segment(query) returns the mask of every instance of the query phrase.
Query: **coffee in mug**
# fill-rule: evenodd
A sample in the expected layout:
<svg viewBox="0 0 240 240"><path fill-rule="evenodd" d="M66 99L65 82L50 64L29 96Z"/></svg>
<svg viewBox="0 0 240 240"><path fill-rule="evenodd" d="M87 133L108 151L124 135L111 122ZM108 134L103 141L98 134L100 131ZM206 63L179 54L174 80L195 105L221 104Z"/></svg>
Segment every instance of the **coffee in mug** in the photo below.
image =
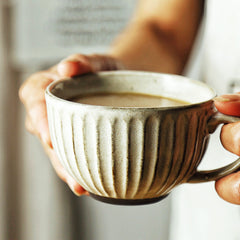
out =
<svg viewBox="0 0 240 240"><path fill-rule="evenodd" d="M186 105L190 103L188 103L180 100L174 99L158 96L144 94L130 93L92 93L94 94L81 96L68 100L75 102L92 105L101 106L123 107L146 107L150 108L169 107Z"/></svg>

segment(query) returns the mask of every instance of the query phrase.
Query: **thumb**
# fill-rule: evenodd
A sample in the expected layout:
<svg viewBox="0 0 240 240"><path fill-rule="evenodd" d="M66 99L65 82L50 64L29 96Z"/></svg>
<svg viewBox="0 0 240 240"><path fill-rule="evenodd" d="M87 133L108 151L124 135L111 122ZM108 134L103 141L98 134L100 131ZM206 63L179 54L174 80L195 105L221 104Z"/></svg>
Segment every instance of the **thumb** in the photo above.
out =
<svg viewBox="0 0 240 240"><path fill-rule="evenodd" d="M217 192L220 197L227 201L231 203L240 205L240 170L239 172L231 174L217 181L216 180L215 187Z"/></svg>
<svg viewBox="0 0 240 240"><path fill-rule="evenodd" d="M89 60L86 56L78 54L74 55L72 55L63 60L58 64L57 69L58 72L61 77L72 77L78 75L85 74L83 73L93 72L93 70L91 64Z"/></svg>
<svg viewBox="0 0 240 240"><path fill-rule="evenodd" d="M85 73L101 71L108 70L117 70L124 69L124 65L117 59L107 55L90 55L88 56L80 54L76 54L70 56L59 63L57 68L58 72L61 77L72 77L78 75L84 74Z"/></svg>

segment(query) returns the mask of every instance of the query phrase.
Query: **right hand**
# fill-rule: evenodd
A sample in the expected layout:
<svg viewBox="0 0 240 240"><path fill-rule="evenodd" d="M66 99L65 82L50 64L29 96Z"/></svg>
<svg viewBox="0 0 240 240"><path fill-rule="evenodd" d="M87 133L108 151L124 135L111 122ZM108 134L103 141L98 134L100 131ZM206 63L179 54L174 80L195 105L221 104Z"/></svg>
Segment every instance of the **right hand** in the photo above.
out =
<svg viewBox="0 0 240 240"><path fill-rule="evenodd" d="M22 85L19 91L19 96L26 109L26 120L25 124L27 130L38 137L51 161L54 168L59 177L65 182L66 182L74 193L79 196L84 194L88 194L66 171L61 164L52 146L48 125L46 104L45 99L45 90L50 83L54 81L57 81L64 77L72 77L86 73L107 70L116 70L123 69L123 65L118 60L106 55L93 55L85 56L87 55L75 54L77 55L72 55L62 61L57 65L45 71L38 72L30 76Z"/></svg>
<svg viewBox="0 0 240 240"><path fill-rule="evenodd" d="M240 205L240 168L238 171L233 173L218 180L215 184L215 188L219 196L224 199L224 200L234 204ZM240 120L239 122L231 123L227 124L222 127L220 136L221 138L221 142L226 149L231 152L239 156L240 156ZM235 94L231 94L223 95L219 97L215 98L215 105L219 112L228 115L240 117L240 92Z"/></svg>

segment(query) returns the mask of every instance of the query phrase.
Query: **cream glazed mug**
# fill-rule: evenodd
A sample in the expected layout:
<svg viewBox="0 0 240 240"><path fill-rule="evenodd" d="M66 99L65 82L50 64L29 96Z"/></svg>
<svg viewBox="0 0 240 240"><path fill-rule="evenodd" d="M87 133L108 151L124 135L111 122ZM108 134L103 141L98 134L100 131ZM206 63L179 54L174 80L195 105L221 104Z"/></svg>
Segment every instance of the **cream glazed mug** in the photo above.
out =
<svg viewBox="0 0 240 240"><path fill-rule="evenodd" d="M224 167L207 171L201 171L197 170L207 146L209 136L219 124L239 121L239 118L224 115L216 111L213 101L215 93L210 87L201 82L192 80L182 76L138 71L109 71L86 75L51 83L46 90L46 98L49 126L53 146L63 166L74 179L89 192L92 197L103 202L126 205L131 205L153 203L159 201L167 196L173 188L183 183L196 183L216 180L235 171L240 169L240 159ZM162 107L156 108L95 106L71 101L74 97L96 93L140 93L176 99L189 103L188 105L173 107Z"/></svg>

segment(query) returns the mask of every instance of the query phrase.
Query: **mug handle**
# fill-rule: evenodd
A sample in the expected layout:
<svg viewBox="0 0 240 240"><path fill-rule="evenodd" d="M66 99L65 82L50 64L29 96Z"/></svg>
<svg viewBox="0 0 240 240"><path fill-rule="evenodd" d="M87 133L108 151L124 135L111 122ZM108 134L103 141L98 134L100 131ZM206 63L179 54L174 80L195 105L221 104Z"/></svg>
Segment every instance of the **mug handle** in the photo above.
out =
<svg viewBox="0 0 240 240"><path fill-rule="evenodd" d="M219 179L230 174L239 170L240 170L240 158L237 159L237 160L230 164L226 166L217 169L201 171L196 171L196 173L187 180L187 183L199 183L203 182L214 181ZM208 127L209 133L213 133L216 129L219 124L233 123L236 122L240 121L240 118L231 116L225 115L219 112L216 112L211 118L208 123Z"/></svg>

